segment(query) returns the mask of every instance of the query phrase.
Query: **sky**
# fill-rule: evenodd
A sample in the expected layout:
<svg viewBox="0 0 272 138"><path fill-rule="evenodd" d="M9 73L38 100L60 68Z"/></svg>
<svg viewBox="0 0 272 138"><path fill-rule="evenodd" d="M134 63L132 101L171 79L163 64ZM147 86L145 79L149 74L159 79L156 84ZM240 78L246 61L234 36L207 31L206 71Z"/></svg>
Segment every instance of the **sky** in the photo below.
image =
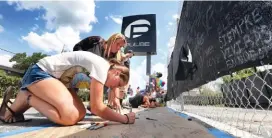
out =
<svg viewBox="0 0 272 138"><path fill-rule="evenodd" d="M126 16L142 14L156 14L157 32L157 55L151 56L151 73L156 71L164 73L163 74L162 80L167 83L167 60L174 45L177 23L182 3L181 1L107 1L94 1L90 0L86 1L79 0L75 1L18 1L14 0L10 1L0 1L0 65L11 66L15 63L8 60L14 55L1 49L5 49L14 53L19 53L26 52L29 56L34 52L42 52L51 55L60 53L64 45L66 49L71 51L74 45L81 40L89 36L96 35L102 36L103 38L108 39L110 35L121 31L122 17ZM146 75L146 56L136 56L131 59L131 67L130 72L131 76L129 82L134 90L139 86L143 90L148 79Z"/></svg>

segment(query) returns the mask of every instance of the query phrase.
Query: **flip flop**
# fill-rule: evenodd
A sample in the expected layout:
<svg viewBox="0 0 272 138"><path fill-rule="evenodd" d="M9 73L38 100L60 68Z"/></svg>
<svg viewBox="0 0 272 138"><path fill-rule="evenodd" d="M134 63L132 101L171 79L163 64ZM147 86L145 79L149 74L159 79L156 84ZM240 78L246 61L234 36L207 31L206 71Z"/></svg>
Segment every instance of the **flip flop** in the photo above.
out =
<svg viewBox="0 0 272 138"><path fill-rule="evenodd" d="M5 124L17 123L22 122L28 122L32 120L33 119L25 119L23 114L17 114L11 109L10 108L6 103L4 103L7 109L11 112L12 116L10 119L12 119L12 122L8 122L5 120L0 118L0 122L1 121Z"/></svg>
<svg viewBox="0 0 272 138"><path fill-rule="evenodd" d="M4 116L7 108L11 113L12 115L11 119L12 117L12 122L6 122L4 119L0 118L0 122L1 121L4 123L8 123L8 124L12 123L23 122L27 122L32 120L30 119L25 120L27 119L25 119L23 114L19 113L19 114L14 112L8 105L7 103L13 104L10 100L12 93L11 94L12 90L12 88L10 85L6 90L4 94L2 103L0 109L0 116Z"/></svg>
<svg viewBox="0 0 272 138"><path fill-rule="evenodd" d="M3 98L3 99L0 109L0 116L4 116L5 112L6 112L6 108L7 104L5 104L9 102L13 103L10 101L12 88L13 87L9 86L4 93Z"/></svg>

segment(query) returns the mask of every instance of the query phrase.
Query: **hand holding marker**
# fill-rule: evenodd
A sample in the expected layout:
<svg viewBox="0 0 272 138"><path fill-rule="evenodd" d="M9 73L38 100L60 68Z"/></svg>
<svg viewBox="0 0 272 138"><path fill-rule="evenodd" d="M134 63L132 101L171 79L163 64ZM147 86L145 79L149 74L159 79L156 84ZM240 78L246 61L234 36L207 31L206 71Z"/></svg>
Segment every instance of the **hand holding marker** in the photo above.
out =
<svg viewBox="0 0 272 138"><path fill-rule="evenodd" d="M85 128L89 130L95 130L99 129L108 125L107 123L89 123L91 124L86 124L79 127L81 128ZM132 112L132 108L130 108L130 112ZM136 119L140 119L138 118L136 117Z"/></svg>

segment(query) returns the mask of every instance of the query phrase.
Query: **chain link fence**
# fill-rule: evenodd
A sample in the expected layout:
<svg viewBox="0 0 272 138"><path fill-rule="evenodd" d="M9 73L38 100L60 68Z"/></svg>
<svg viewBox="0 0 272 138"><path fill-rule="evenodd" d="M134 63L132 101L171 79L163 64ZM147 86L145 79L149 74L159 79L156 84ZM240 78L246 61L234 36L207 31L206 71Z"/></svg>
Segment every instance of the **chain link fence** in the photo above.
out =
<svg viewBox="0 0 272 138"><path fill-rule="evenodd" d="M271 65L254 68L246 69L221 78L195 89L182 93L179 97L172 101L168 101L167 106L175 110L182 112L199 119L213 126L229 133L237 137L249 138L254 137L258 137L271 138L272 136L272 88L272 70L270 70Z"/></svg>

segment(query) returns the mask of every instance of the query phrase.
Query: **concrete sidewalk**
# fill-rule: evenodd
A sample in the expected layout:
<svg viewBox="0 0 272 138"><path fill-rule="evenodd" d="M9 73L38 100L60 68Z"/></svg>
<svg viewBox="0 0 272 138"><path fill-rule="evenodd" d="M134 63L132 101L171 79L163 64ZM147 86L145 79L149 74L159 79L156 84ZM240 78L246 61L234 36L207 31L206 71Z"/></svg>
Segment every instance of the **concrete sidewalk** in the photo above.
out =
<svg viewBox="0 0 272 138"><path fill-rule="evenodd" d="M174 137L175 138L210 138L214 136L208 132L207 128L193 121L189 121L186 119L176 115L172 112L170 112L168 108L164 107L153 109L133 109L134 113L136 110L138 118L135 123L136 124L127 125L113 122L109 122L109 125L105 127L98 130L90 130L80 129L79 126L85 123L96 121L101 121L101 118L97 117L87 117L77 125L73 126L66 127L54 126L50 126L40 130L27 132L11 136L9 137L12 138L53 138L51 137L58 138L63 137L71 138L75 138L79 137L82 138L86 137L112 138L170 138ZM157 119L157 121L151 120L147 120L146 117ZM130 112L124 109L122 113ZM37 120L33 120L31 123L37 122Z"/></svg>

